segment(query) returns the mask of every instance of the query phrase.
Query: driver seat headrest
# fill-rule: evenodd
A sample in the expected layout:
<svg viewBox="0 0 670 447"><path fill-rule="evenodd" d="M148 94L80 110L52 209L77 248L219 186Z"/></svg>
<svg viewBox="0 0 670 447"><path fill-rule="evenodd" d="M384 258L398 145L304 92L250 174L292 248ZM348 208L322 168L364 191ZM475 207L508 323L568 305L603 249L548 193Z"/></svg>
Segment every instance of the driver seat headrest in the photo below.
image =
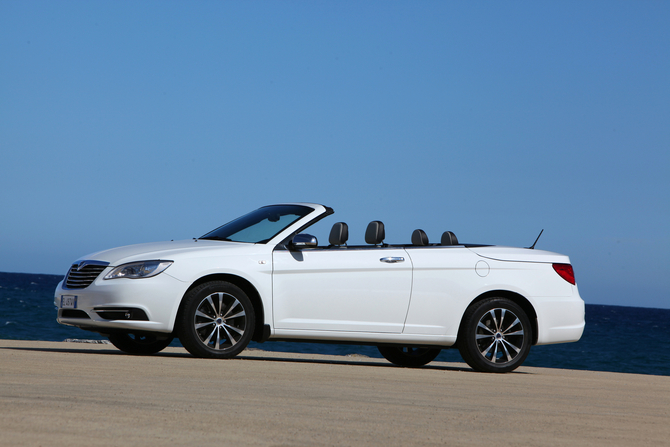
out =
<svg viewBox="0 0 670 447"><path fill-rule="evenodd" d="M329 244L334 246L338 246L345 245L348 239L348 225L343 222L338 222L333 225L329 237Z"/></svg>

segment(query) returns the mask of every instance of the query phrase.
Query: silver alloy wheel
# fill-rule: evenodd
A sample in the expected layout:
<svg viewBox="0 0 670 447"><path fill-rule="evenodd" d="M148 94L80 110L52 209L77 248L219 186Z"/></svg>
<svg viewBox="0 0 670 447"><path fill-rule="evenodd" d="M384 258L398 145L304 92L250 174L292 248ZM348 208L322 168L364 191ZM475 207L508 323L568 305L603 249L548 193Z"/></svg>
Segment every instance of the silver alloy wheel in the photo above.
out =
<svg viewBox="0 0 670 447"><path fill-rule="evenodd" d="M240 301L231 294L223 292L217 292L205 297L198 305L193 319L195 331L201 343L209 348L217 350L224 350L235 346L244 335L247 323L246 313Z"/></svg>
<svg viewBox="0 0 670 447"><path fill-rule="evenodd" d="M523 325L520 319L511 310L502 308L494 308L485 313L478 322L476 332L476 344L481 355L487 360L492 363L505 363L513 361L521 351L524 344L524 340L525 334Z"/></svg>

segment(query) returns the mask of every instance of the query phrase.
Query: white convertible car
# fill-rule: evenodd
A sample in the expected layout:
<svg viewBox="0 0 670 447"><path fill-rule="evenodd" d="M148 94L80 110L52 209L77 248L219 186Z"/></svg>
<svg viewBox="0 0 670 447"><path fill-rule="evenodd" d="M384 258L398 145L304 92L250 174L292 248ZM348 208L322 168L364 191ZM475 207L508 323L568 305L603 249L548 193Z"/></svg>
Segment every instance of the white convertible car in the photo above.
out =
<svg viewBox="0 0 670 447"><path fill-rule="evenodd" d="M579 341L584 328L584 303L579 295L568 256L539 250L459 243L455 235L447 230L439 243L430 243L424 231L415 230L408 244L386 244L383 222L371 221L365 233L366 245L347 245L349 227L343 222L334 223L327 244L321 244L304 230L334 212L331 208L312 203L291 203L265 206L220 227L198 239L126 246L91 254L75 262L54 293L59 323L105 334L118 349L131 354L153 354L165 348L176 335L188 351L196 357L230 358L240 353L251 340L263 342L272 340L364 344L377 346L383 357L400 366L421 366L431 362L443 348L457 347L465 361L476 371L507 372L521 366L532 345Z"/></svg>

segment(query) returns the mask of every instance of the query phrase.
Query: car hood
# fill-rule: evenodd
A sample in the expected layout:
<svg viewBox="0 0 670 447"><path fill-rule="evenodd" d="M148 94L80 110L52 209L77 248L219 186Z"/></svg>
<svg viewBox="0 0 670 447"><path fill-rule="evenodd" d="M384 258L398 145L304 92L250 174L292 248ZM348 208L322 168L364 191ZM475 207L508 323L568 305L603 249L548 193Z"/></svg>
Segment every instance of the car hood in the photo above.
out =
<svg viewBox="0 0 670 447"><path fill-rule="evenodd" d="M568 256L552 252L525 248L520 248L500 246L483 246L479 247L468 247L471 251L480 256L489 259L502 261L523 262L561 263L570 263Z"/></svg>
<svg viewBox="0 0 670 447"><path fill-rule="evenodd" d="M228 254L249 250L254 244L239 243L233 242L194 239L188 240L148 243L124 246L89 254L80 258L77 262L81 260L94 260L108 262L113 266L119 265L124 263L145 260L174 260L178 258L186 256L201 255L222 251Z"/></svg>

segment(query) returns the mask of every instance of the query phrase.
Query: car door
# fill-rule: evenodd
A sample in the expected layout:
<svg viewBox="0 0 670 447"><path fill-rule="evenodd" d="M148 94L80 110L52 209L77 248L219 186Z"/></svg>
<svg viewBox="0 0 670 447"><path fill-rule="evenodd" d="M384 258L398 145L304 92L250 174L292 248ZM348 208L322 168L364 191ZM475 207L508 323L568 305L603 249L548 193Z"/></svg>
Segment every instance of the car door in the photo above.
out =
<svg viewBox="0 0 670 447"><path fill-rule="evenodd" d="M410 259L402 248L385 247L335 248L278 249L273 252L273 321L276 329L325 331L401 333L409 305L412 277L412 268Z"/></svg>

